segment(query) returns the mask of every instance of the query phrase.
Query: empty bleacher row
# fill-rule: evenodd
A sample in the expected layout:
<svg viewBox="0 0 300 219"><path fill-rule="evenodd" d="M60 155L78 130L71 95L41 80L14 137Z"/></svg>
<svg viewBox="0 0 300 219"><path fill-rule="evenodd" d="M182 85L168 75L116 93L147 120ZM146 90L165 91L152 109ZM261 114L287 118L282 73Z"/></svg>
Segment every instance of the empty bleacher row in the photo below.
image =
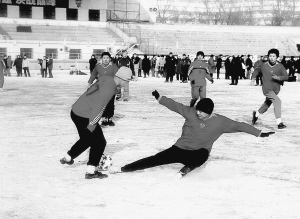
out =
<svg viewBox="0 0 300 219"><path fill-rule="evenodd" d="M31 32L18 32L17 30L18 24L1 24L0 26L7 32L8 36L11 40L17 40L40 41L63 41L74 42L105 43L110 43L114 42L119 43L123 40L119 37L108 28L104 27L66 26L29 25Z"/></svg>
<svg viewBox="0 0 300 219"><path fill-rule="evenodd" d="M289 38L299 36L293 28L292 31L281 31L279 27L276 33L275 29L271 28L271 31L265 30L270 27L263 28L259 27L257 28L253 27L249 28L236 26L237 27L203 26L187 26L153 25L139 24L141 25L131 25L126 29L124 30L128 35L137 37L141 45L147 44L150 51L159 54L166 54L171 51L180 54L184 53L193 54L202 49L207 54L231 54L235 55L242 54L265 54L271 48L278 48L282 54L289 55L300 55L295 53L295 49L290 48L297 45L290 45Z"/></svg>

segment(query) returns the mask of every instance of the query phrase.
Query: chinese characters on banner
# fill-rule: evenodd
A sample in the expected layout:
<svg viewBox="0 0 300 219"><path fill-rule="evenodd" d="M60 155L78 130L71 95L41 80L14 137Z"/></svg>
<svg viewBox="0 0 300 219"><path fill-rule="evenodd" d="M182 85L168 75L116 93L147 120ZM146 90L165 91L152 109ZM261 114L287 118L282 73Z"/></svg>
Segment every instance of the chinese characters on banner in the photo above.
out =
<svg viewBox="0 0 300 219"><path fill-rule="evenodd" d="M55 7L68 8L68 2L70 1L60 0L0 0L0 4L15 5L25 5L41 7L46 6L51 6Z"/></svg>

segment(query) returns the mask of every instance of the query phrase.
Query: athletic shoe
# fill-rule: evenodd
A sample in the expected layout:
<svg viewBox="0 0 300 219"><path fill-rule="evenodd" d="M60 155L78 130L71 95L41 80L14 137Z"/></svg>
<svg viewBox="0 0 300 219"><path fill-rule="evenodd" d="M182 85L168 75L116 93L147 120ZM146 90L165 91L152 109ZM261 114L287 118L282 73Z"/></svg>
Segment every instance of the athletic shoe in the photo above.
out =
<svg viewBox="0 0 300 219"><path fill-rule="evenodd" d="M119 166L111 166L109 170L110 175L111 174L122 173L121 167Z"/></svg>
<svg viewBox="0 0 300 219"><path fill-rule="evenodd" d="M108 121L107 124L107 125L111 126L115 126L115 123L111 120L112 121Z"/></svg>
<svg viewBox="0 0 300 219"><path fill-rule="evenodd" d="M278 126L278 129L283 129L287 127L282 123L281 122Z"/></svg>
<svg viewBox="0 0 300 219"><path fill-rule="evenodd" d="M61 159L60 160L61 165L62 164L66 164L71 165L75 162L74 161L72 158L71 161L67 161L65 157Z"/></svg>
<svg viewBox="0 0 300 219"><path fill-rule="evenodd" d="M256 111L253 111L252 124L253 126L255 124L258 119L258 117L256 117Z"/></svg>
<svg viewBox="0 0 300 219"><path fill-rule="evenodd" d="M102 172L95 171L93 174L87 173L85 175L85 179L92 179L97 178L101 179L106 178L109 176L105 174L100 173Z"/></svg>

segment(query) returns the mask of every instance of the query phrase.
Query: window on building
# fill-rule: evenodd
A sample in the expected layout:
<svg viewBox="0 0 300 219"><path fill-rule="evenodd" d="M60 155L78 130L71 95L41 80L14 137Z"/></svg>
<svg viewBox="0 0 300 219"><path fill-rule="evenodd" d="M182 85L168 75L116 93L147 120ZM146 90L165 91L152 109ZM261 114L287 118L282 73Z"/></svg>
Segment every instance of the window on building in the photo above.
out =
<svg viewBox="0 0 300 219"><path fill-rule="evenodd" d="M100 21L100 11L98 10L89 10L89 21Z"/></svg>
<svg viewBox="0 0 300 219"><path fill-rule="evenodd" d="M69 52L69 59L77 59L75 58L80 59L81 59L81 49L70 49Z"/></svg>
<svg viewBox="0 0 300 219"><path fill-rule="evenodd" d="M54 48L46 48L45 53L45 55L49 57L50 55L53 59L57 59L58 53L58 49Z"/></svg>
<svg viewBox="0 0 300 219"><path fill-rule="evenodd" d="M32 18L32 6L26 5L21 5L20 4L19 9L20 18Z"/></svg>
<svg viewBox="0 0 300 219"><path fill-rule="evenodd" d="M78 20L78 10L76 9L67 9L67 20Z"/></svg>
<svg viewBox="0 0 300 219"><path fill-rule="evenodd" d="M20 53L22 56L26 55L28 59L32 59L33 57L33 49L31 48L20 48Z"/></svg>
<svg viewBox="0 0 300 219"><path fill-rule="evenodd" d="M0 57L2 58L4 54L5 56L7 53L7 48L0 48Z"/></svg>
<svg viewBox="0 0 300 219"><path fill-rule="evenodd" d="M103 49L93 49L93 53L95 56L96 57L100 57L103 52L105 52L105 50Z"/></svg>
<svg viewBox="0 0 300 219"><path fill-rule="evenodd" d="M0 7L0 17L7 17L7 5L3 4L1 4Z"/></svg>
<svg viewBox="0 0 300 219"><path fill-rule="evenodd" d="M45 7L43 8L44 12L44 19L55 19L55 7Z"/></svg>

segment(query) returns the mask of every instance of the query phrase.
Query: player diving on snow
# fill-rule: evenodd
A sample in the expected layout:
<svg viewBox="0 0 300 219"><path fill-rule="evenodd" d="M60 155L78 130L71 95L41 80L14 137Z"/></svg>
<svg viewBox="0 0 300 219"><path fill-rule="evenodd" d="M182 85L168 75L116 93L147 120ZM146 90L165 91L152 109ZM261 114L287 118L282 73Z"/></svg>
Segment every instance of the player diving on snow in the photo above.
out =
<svg viewBox="0 0 300 219"><path fill-rule="evenodd" d="M110 169L110 173L130 172L167 164L176 163L180 163L185 166L176 174L176 178L180 178L206 162L208 158L214 142L224 133L229 133L244 132L259 137L267 137L275 132L264 132L254 127L243 122L238 122L221 115L213 113L214 105L213 101L208 98L203 98L197 103L196 108L187 106L184 105L164 96L161 96L156 90L151 93L158 101L162 105L175 112L180 114L185 118L185 122L182 128L182 135L173 146L160 152L153 156L147 157L121 167L117 166L112 166Z"/></svg>

